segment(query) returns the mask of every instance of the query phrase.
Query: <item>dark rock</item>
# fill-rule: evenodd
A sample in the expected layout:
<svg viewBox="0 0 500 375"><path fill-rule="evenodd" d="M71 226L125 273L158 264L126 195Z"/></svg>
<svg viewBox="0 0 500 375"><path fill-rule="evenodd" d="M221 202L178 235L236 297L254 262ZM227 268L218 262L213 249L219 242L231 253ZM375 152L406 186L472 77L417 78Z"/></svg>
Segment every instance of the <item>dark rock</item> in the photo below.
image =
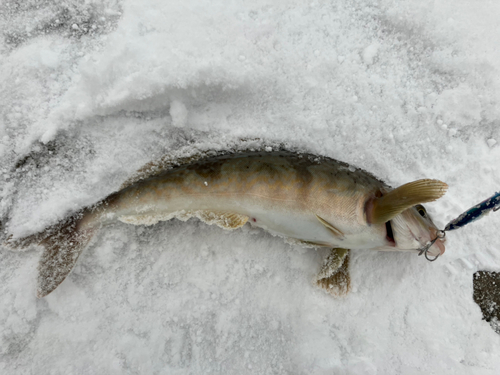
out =
<svg viewBox="0 0 500 375"><path fill-rule="evenodd" d="M491 327L498 333L500 334L500 272L478 271L473 276L473 299L479 306L483 315L483 319L490 323Z"/></svg>

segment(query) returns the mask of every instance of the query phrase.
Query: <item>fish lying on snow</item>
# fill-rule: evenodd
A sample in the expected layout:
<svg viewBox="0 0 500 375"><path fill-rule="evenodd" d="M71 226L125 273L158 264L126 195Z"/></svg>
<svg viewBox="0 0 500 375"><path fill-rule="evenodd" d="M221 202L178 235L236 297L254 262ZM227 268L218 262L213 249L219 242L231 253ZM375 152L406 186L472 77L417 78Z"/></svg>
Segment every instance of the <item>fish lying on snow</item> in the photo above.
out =
<svg viewBox="0 0 500 375"><path fill-rule="evenodd" d="M438 230L420 204L436 200L445 194L447 185L441 181L426 179L413 182L392 189L369 173L329 158L283 151L273 152L246 152L207 157L155 173L112 194L94 206L82 210L71 217L41 233L16 242L22 245L35 241L45 247L38 266L37 297L43 297L52 292L71 272L79 256L97 229L116 220L136 225L149 225L174 218L185 220L190 217L196 217L209 224L215 224L226 229L236 229L248 222L271 233L311 247L328 247L333 248L317 278L318 285L333 294L347 293L350 284L348 271L349 249L365 249L389 251L415 251L427 245L437 237ZM438 238L426 251L436 257L444 252L444 239Z"/></svg>

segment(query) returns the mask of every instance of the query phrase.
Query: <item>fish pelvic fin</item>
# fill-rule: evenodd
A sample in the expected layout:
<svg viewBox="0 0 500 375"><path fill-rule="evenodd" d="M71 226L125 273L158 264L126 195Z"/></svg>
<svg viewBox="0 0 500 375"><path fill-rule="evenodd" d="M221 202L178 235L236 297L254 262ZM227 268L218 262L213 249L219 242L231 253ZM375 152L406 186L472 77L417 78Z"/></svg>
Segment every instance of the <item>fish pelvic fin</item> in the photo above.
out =
<svg viewBox="0 0 500 375"><path fill-rule="evenodd" d="M367 221L371 224L382 224L390 220L407 209L418 204L430 202L434 201L440 198L446 193L448 186L447 184L438 180L428 179L422 179L402 185L379 198L375 198L367 202L365 209Z"/></svg>
<svg viewBox="0 0 500 375"><path fill-rule="evenodd" d="M316 217L320 222L322 224L329 230L332 234L340 239L344 239L344 233L333 225L318 215L315 215Z"/></svg>
<svg viewBox="0 0 500 375"><path fill-rule="evenodd" d="M37 289L36 294L38 298L45 297L57 288L65 279L73 269L79 257L92 237L94 229L87 229L79 230L79 224L83 216L81 213L49 228L39 236L43 239L38 243L45 248L40 258L38 266Z"/></svg>

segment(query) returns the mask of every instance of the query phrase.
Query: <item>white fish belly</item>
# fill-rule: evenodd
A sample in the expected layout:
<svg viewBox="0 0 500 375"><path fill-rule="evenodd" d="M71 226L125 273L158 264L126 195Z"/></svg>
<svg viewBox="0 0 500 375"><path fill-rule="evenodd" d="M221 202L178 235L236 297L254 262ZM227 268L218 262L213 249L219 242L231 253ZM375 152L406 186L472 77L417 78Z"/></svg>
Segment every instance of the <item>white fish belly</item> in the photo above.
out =
<svg viewBox="0 0 500 375"><path fill-rule="evenodd" d="M118 210L113 216L123 222L138 225L152 225L160 221L164 221L176 218L182 220L186 220L191 217L199 217L198 213L204 211L209 212L235 214L243 215L248 217L248 221L252 226L259 227L281 237L290 238L306 241L331 244L334 239L327 229L322 225L313 214L305 215L297 210L269 208L268 204L255 204L254 199L238 199L210 197L197 197L197 199L183 197L175 200L137 207Z"/></svg>
<svg viewBox="0 0 500 375"><path fill-rule="evenodd" d="M164 221L176 218L184 221L192 217L200 217L199 213L203 211L208 212L235 214L247 216L250 225L264 229L274 235L289 239L302 241L323 246L350 248L372 248L386 244L384 234L364 228L361 232L355 228L353 232L347 232L343 238L337 237L320 222L313 212L304 211L301 207L294 208L284 205L277 205L273 202L253 197L236 197L198 196L196 197L180 197L176 199L156 202L153 204L131 207L119 210L113 216L122 222L138 225L152 225L160 221Z"/></svg>

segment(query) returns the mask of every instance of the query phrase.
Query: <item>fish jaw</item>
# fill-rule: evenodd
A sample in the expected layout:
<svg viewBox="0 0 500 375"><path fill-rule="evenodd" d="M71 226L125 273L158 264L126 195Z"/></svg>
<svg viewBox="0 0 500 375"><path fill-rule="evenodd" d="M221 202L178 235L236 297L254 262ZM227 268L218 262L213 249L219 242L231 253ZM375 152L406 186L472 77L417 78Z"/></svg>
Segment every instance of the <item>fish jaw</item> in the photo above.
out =
<svg viewBox="0 0 500 375"><path fill-rule="evenodd" d="M445 251L445 246L444 244L445 240L443 239L438 239L429 249L428 253L431 255L436 256L443 255Z"/></svg>
<svg viewBox="0 0 500 375"><path fill-rule="evenodd" d="M428 238L424 236L430 235L429 240L426 244L433 241L435 242L427 249L426 254L429 256L437 257L443 255L445 251L445 246L446 238L442 235L441 231L437 228L429 217L424 218L418 217L423 223L421 226L423 229L423 233L424 238Z"/></svg>
<svg viewBox="0 0 500 375"><path fill-rule="evenodd" d="M426 255L435 257L441 255L445 252L445 238L441 238L439 230L428 216L422 217L413 206L395 217L391 222L397 249L411 251L419 251L429 245L429 243L434 242L427 250Z"/></svg>
<svg viewBox="0 0 500 375"><path fill-rule="evenodd" d="M437 239L434 243L427 251L428 255L436 257L444 254L445 250L445 243L446 241L445 237L442 237ZM440 236L438 231L437 228L429 228L433 238L434 239Z"/></svg>

